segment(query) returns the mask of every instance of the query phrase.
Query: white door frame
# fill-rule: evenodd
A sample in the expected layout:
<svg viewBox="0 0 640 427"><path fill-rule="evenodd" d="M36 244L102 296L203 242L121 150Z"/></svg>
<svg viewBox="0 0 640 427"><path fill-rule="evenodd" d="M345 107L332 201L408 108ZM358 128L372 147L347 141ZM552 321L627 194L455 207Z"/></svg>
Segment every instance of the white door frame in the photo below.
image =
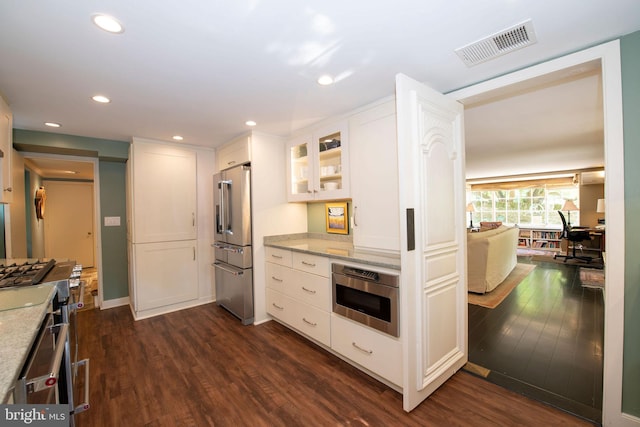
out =
<svg viewBox="0 0 640 427"><path fill-rule="evenodd" d="M21 152L25 159L32 158L37 158L54 159L87 163L93 163L93 186L94 208L94 218L95 230L94 249L95 265L98 275L98 307L102 307L103 295L103 291L102 287L103 281L103 274L101 248L101 233L100 210L100 190L99 167L99 158L75 156L61 155L41 153Z"/></svg>
<svg viewBox="0 0 640 427"><path fill-rule="evenodd" d="M591 61L600 60L602 69L604 129L605 170L606 174L605 185L607 232L606 258L607 270L605 281L605 318L603 382L603 425L630 426L640 426L640 420L622 412L622 408L624 305L625 240L624 183L624 150L620 42L616 40L481 83L447 94L447 96L464 103L466 99L500 88Z"/></svg>

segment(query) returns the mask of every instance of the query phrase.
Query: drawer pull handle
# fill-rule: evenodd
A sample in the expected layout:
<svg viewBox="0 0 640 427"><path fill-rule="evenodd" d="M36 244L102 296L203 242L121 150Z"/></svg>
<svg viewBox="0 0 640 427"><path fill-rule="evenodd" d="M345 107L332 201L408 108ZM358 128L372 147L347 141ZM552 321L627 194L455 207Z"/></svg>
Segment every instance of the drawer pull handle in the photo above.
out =
<svg viewBox="0 0 640 427"><path fill-rule="evenodd" d="M307 289L306 287L302 286L302 289L306 292L312 294L316 294L316 291L315 290Z"/></svg>
<svg viewBox="0 0 640 427"><path fill-rule="evenodd" d="M358 350L369 355L373 354L373 350L368 350L361 347L354 342L352 342L352 346L356 348Z"/></svg>
<svg viewBox="0 0 640 427"><path fill-rule="evenodd" d="M284 310L284 307L278 306L276 303L272 303L272 306L279 310L282 310L280 311Z"/></svg>
<svg viewBox="0 0 640 427"><path fill-rule="evenodd" d="M317 326L317 323L314 323L307 320L308 319L304 318L304 316L302 320L309 325L314 327Z"/></svg>
<svg viewBox="0 0 640 427"><path fill-rule="evenodd" d="M302 265L303 264L310 267L315 267L316 265L315 263L311 263L304 261L302 261Z"/></svg>
<svg viewBox="0 0 640 427"><path fill-rule="evenodd" d="M271 255L272 257L278 259L282 259L283 257L278 255L272 254Z"/></svg>
<svg viewBox="0 0 640 427"><path fill-rule="evenodd" d="M272 279L275 281L279 282L283 282L283 279L278 278L274 276L272 276Z"/></svg>

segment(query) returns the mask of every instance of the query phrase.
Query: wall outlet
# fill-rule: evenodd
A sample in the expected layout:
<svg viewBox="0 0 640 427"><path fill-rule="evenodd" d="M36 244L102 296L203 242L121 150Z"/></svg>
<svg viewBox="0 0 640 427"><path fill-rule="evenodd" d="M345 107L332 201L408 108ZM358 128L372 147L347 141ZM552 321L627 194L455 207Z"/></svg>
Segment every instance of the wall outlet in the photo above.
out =
<svg viewBox="0 0 640 427"><path fill-rule="evenodd" d="M116 217L104 217L104 225L105 227L112 226L120 226L121 224L120 217L118 216L114 216Z"/></svg>

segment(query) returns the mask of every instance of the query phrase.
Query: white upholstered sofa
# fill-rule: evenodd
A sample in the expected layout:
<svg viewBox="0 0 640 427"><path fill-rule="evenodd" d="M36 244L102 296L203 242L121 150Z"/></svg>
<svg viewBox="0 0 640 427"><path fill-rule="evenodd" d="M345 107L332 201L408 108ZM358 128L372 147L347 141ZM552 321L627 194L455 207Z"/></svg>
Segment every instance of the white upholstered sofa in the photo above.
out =
<svg viewBox="0 0 640 427"><path fill-rule="evenodd" d="M467 259L468 291L483 294L496 288L509 274L515 267L517 263L517 250L519 231L518 227L509 227L502 225L497 228L486 231L467 233Z"/></svg>

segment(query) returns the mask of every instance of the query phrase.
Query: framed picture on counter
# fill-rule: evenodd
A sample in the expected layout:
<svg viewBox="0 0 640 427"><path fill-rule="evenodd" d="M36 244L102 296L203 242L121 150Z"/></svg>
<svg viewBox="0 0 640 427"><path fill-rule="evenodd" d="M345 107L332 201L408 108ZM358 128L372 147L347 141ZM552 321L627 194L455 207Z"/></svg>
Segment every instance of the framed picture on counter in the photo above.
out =
<svg viewBox="0 0 640 427"><path fill-rule="evenodd" d="M344 234L348 234L348 227L347 202L340 202L338 203L325 203L326 217L326 229L327 233Z"/></svg>

